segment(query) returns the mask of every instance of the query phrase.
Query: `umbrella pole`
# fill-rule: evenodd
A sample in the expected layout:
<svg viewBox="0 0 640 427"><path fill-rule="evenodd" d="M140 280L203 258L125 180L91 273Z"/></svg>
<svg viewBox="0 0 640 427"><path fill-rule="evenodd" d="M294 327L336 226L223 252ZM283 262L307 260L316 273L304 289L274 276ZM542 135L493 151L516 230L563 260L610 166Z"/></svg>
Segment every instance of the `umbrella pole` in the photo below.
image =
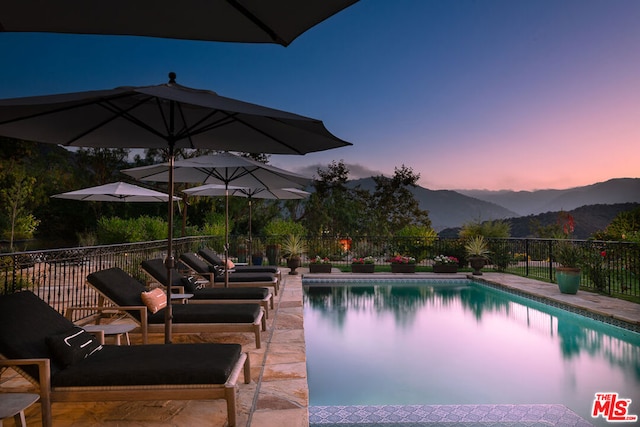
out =
<svg viewBox="0 0 640 427"><path fill-rule="evenodd" d="M249 262L251 266L252 264L252 257L253 253L252 248L252 201L250 195L249 197L249 240L248 238L249 244Z"/></svg>
<svg viewBox="0 0 640 427"><path fill-rule="evenodd" d="M171 296L172 290L172 271L175 266L175 260L173 256L172 227L173 229L173 203L174 181L174 165L175 155L173 142L169 142L169 191L168 228L167 251L167 256L165 260L167 271L168 282L166 291L167 295L167 304L165 310L165 344L171 344L172 340L172 300Z"/></svg>
<svg viewBox="0 0 640 427"><path fill-rule="evenodd" d="M229 288L229 273L228 269L229 261L229 226L228 222L229 212L228 200L229 202L228 184L225 184L225 243L224 247L225 253L225 288Z"/></svg>

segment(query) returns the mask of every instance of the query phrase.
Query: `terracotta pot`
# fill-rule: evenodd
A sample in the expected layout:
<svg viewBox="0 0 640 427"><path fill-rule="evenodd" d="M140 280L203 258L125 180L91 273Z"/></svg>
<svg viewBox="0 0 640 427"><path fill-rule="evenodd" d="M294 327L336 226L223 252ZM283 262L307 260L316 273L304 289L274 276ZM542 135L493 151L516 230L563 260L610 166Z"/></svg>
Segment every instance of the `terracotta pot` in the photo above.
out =
<svg viewBox="0 0 640 427"><path fill-rule="evenodd" d="M375 264L351 264L351 271L354 273L373 273L375 269Z"/></svg>

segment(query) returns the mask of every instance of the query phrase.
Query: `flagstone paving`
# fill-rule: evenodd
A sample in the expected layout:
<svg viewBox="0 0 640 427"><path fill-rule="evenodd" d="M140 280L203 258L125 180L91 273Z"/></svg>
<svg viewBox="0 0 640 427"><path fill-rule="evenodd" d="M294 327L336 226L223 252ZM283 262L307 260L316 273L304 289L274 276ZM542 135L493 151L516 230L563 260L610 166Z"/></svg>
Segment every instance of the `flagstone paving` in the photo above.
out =
<svg viewBox="0 0 640 427"><path fill-rule="evenodd" d="M268 330L263 333L263 348L256 349L251 334L220 334L176 335L173 342L239 342L250 355L252 369L251 384L240 383L238 398L238 426L255 427L309 427L309 393L307 383L305 347L303 324L303 296L301 275L288 275L284 273L282 289L276 299L276 308L268 320ZM53 418L55 427L114 426L152 427L159 426L227 426L226 403L222 400L192 401L174 401L122 402L58 403L53 405ZM583 291L575 295L559 294L556 285L511 275L486 272L481 278L489 282L571 306L578 307L630 323L640 328L640 305ZM0 385L3 391L25 391L34 389L12 371L6 371L0 379ZM25 411L28 427L41 427L40 408L36 403ZM151 342L163 343L163 335L151 335ZM135 334L131 334L132 345L140 344L140 338ZM434 276L431 274L416 274L411 277ZM467 277L463 273L454 277ZM307 269L299 269L303 274Z"/></svg>

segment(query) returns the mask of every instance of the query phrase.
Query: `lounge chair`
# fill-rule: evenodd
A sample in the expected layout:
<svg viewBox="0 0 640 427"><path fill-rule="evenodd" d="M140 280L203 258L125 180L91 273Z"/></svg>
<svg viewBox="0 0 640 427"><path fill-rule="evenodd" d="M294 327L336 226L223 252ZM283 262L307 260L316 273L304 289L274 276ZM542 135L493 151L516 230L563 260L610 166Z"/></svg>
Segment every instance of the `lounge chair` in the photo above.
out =
<svg viewBox="0 0 640 427"><path fill-rule="evenodd" d="M265 311L265 317L268 317L269 307L274 308L273 296L269 289L264 287L228 288L220 288L206 287L205 284L209 284L208 279L204 279L204 283L197 280L197 278L184 275L178 268L174 268L172 272L172 289L180 293L186 292L193 295L188 301L189 304L198 303L222 303L241 304L254 303L262 305ZM159 284L164 287L168 286L168 278L166 266L161 258L146 260L141 263L141 268L149 277L151 281Z"/></svg>
<svg viewBox="0 0 640 427"><path fill-rule="evenodd" d="M236 410L237 378L244 368L244 383L251 382L249 360L239 344L216 344L212 343L123 346L103 345L71 322L30 291L24 291L0 297L0 367L10 366L35 385L40 396L43 426L52 427L52 402L63 402L181 400L225 399L227 403L228 421L230 426L236 425ZM82 338L82 346L70 339L70 335ZM94 353L83 352L80 348L91 348ZM70 342L72 346L58 344Z"/></svg>
<svg viewBox="0 0 640 427"><path fill-rule="evenodd" d="M263 272L276 274L276 275L280 281L282 274L280 268L277 266L249 265L234 265L233 268L236 272ZM198 255L207 262L213 266L219 266L224 268L225 262L216 252L208 248L203 248L198 251Z"/></svg>
<svg viewBox="0 0 640 427"><path fill-rule="evenodd" d="M242 286L243 287L268 286L272 288L275 295L278 295L279 285L279 280L275 273L267 272L241 272L234 269L229 271L229 286L234 287ZM210 265L194 253L184 253L180 255L180 261L187 265L192 272L207 279L213 285L217 284L220 285L225 282L224 271L224 267Z"/></svg>
<svg viewBox="0 0 640 427"><path fill-rule="evenodd" d="M255 336L256 348L261 348L261 329L266 331L266 323L262 307L258 304L172 304L173 323L172 330L176 333L252 332ZM76 310L89 310L104 311L115 308L104 305L105 299L109 301L120 311L124 312L141 327L143 344L147 342L148 333L164 332L165 308L160 308L154 312L143 302L142 293L146 291L145 286L120 268L115 267L89 274L86 281L99 292L98 307L70 307L66 309L69 314Z"/></svg>

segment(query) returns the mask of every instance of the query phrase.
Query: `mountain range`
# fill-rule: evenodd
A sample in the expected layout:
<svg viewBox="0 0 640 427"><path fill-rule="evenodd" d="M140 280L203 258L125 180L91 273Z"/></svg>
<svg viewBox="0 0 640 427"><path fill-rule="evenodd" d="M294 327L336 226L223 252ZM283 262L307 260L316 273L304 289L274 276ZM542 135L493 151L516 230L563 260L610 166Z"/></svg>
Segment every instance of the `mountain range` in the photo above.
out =
<svg viewBox="0 0 640 427"><path fill-rule="evenodd" d="M459 227L468 222L503 219L534 215L547 212L568 211L587 205L607 205L627 203L640 203L640 178L618 178L590 185L560 190L513 191L463 190L431 190L418 186L411 190L422 209L428 210L433 227L437 232L447 228ZM354 187L358 185L363 189L372 191L376 188L372 178L349 181L349 186Z"/></svg>

